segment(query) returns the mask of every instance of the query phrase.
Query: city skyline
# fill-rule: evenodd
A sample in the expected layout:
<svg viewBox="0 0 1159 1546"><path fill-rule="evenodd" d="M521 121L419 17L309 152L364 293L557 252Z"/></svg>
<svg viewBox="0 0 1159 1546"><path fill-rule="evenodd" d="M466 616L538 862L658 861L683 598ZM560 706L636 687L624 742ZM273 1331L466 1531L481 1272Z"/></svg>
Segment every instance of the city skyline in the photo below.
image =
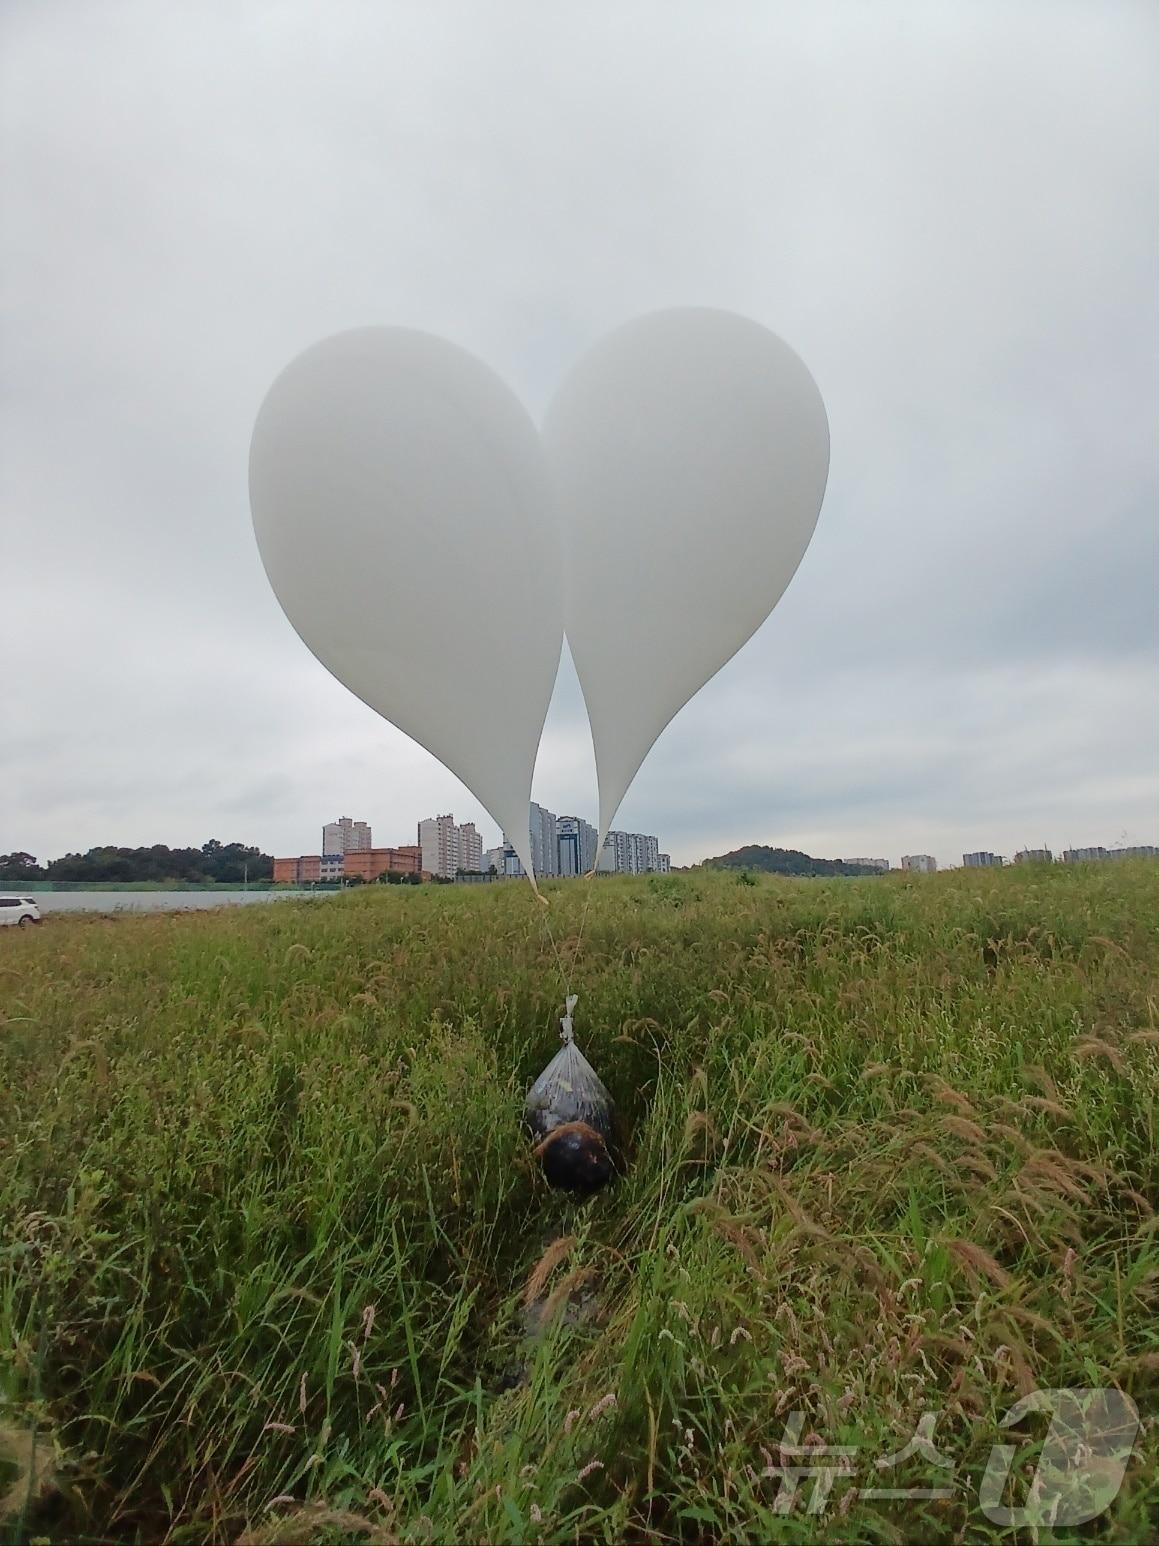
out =
<svg viewBox="0 0 1159 1546"><path fill-rule="evenodd" d="M252 845L259 852L272 854L277 864L306 864L310 880L340 879L342 866L333 862L348 854L422 853L423 827L449 824L455 836L443 836L446 856L439 869L425 863L420 867L449 877L455 868L486 867L495 855L513 857L513 851L500 834L500 843L487 849L473 820L456 825L452 814L418 822L418 843L374 847L372 823L345 817L322 826L322 843L317 854L277 855L276 850L259 843ZM1027 847L1006 855L988 849L964 851L959 858L943 859L931 854L907 854L897 859L814 853L813 857L885 872L900 870L933 872L963 868L1002 867L1027 863L1081 863L1124 858L1159 858L1159 843L1123 843ZM532 810L555 820L558 869L542 869L545 876L585 873L590 868L597 835L593 825L580 817L554 815L533 802ZM88 851L76 845L58 844L38 853L26 845L10 845L9 853L28 855L40 866L66 856L110 849L148 849L152 844L105 844L89 845ZM669 854L659 854L657 838L612 829L606 843L629 838L645 840L665 868L689 868L721 855L702 855L685 863L673 862ZM774 841L757 837L736 847L762 847L808 853L782 838ZM347 845L329 836L345 826L353 838ZM580 870L573 868L576 854L582 855ZM460 834L465 834L466 846L460 847Z"/></svg>
<svg viewBox="0 0 1159 1546"><path fill-rule="evenodd" d="M498 844L485 850L475 822L457 823L451 812L419 820L416 844L374 848L371 823L346 817L322 825L323 850L320 855L274 856L275 880L304 882L335 881L354 875L370 880L389 870L422 873L438 879L453 879L459 874L495 873L509 878L524 875L522 864L505 833ZM537 878L573 877L595 870L614 873L667 873L671 867L670 854L660 851L656 836L615 830L608 832L602 851L597 854L598 832L584 817L558 815L532 801L529 808L530 848Z"/></svg>
<svg viewBox="0 0 1159 1546"><path fill-rule="evenodd" d="M529 807L529 833L537 877L548 878L586 873L590 869L627 873L665 872L673 866L670 854L660 852L656 837L613 828L596 860L597 829L583 817L556 814L533 800ZM376 855L421 853L421 871L449 880L460 871L479 873L493 866L500 875L521 876L524 872L504 832L497 843L487 847L473 819L457 824L452 812L418 821L416 844L374 849ZM895 859L845 855L814 855L885 873L896 870L928 874L961 868L1005 867L1012 864L1089 862L1122 857L1159 857L1159 844L1122 844L1020 848L1008 856L989 849L963 851L959 860L941 860L935 854L913 852ZM339 879L342 867L327 869L327 860L341 854L372 850L372 823L345 817L323 825L322 855L276 859L279 865L298 864L301 879ZM751 840L759 846L793 848L793 843ZM676 868L686 868L717 856L703 855ZM321 872L316 872L315 859L321 858ZM393 867L380 860L380 868Z"/></svg>

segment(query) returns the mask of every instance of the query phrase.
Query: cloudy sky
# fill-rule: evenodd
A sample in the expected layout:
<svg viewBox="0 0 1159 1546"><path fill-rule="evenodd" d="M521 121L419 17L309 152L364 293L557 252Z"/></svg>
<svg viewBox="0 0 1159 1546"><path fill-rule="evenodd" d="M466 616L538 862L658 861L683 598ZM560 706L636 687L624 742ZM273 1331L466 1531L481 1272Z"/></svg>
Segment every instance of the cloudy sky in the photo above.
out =
<svg viewBox="0 0 1159 1546"><path fill-rule="evenodd" d="M247 452L254 415L273 376L308 343L360 323L400 323L447 336L489 361L539 418L566 369L609 327L660 306L709 304L748 314L783 335L809 364L827 403L833 444L829 489L813 546L774 617L663 734L628 795L617 825L656 833L680 863L756 840L842 856L927 851L955 863L965 849L1159 840L1159 7L1106 0L898 5L443 3L189 4L5 0L0 75L3 669L0 673L0 845L47 857L93 845L245 839L279 854L318 851L321 822L343 813L372 820L378 843L412 842L416 818L446 809L496 830L461 784L315 664L282 615L259 563L247 507ZM535 796L557 811L595 812L594 766L575 677L565 665L539 757Z"/></svg>

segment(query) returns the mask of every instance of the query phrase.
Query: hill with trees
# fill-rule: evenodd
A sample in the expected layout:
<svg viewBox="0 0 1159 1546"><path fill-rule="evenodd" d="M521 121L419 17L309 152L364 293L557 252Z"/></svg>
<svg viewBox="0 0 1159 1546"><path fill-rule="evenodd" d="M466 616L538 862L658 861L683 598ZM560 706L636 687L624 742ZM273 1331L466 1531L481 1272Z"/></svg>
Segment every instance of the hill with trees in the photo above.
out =
<svg viewBox="0 0 1159 1546"><path fill-rule="evenodd" d="M729 853L702 861L702 867L710 868L747 870L795 876L860 876L881 873L871 867L847 863L841 859L832 860L813 857L801 851L761 845L748 845Z"/></svg>

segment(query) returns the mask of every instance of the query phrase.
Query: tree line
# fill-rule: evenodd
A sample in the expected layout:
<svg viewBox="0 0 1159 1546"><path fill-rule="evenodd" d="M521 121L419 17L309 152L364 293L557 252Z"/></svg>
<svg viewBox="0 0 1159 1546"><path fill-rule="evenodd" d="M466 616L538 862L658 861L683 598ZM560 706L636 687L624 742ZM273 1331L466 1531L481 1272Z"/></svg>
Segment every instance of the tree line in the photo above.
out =
<svg viewBox="0 0 1159 1546"><path fill-rule="evenodd" d="M0 887L11 890L31 881L108 883L113 882L181 882L192 885L212 883L230 885L272 879L273 859L256 847L236 842L223 843L213 838L198 848L172 848L162 844L136 848L105 846L92 848L85 853L68 853L41 866L34 855L21 851L0 855Z"/></svg>

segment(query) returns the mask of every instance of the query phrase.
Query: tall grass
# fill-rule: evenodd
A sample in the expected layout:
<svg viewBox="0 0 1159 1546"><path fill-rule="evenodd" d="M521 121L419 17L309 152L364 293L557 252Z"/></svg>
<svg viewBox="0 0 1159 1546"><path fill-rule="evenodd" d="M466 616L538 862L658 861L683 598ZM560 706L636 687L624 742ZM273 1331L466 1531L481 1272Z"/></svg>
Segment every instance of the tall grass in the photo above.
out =
<svg viewBox="0 0 1159 1546"><path fill-rule="evenodd" d="M63 917L0 938L0 1455L0 1526L18 1539L155 1541L963 1540L999 1535L977 1509L977 1479L1006 1409L1031 1388L1117 1384L1153 1417L1159 1362L1154 1093L1159 1066L1159 866L1123 865L843 881L760 881L713 873L598 882L576 960L577 1036L620 1104L628 1141L625 1178L585 1209L547 1191L517 1123L524 1089L552 1052L564 987L529 888L378 888L321 902L175 916ZM934 1410L936 1444L957 1466L951 1500L871 1500L858 1496ZM772 1468L797 1443L858 1446L855 1478L839 1478L823 1515L786 1502ZM1051 1537L1133 1542L1149 1535L1159 1506L1152 1425L1115 1505L1097 1525ZM575 883L552 887L550 917L565 961L575 946L585 894ZM920 1454L887 1474L894 1488L944 1486Z"/></svg>

